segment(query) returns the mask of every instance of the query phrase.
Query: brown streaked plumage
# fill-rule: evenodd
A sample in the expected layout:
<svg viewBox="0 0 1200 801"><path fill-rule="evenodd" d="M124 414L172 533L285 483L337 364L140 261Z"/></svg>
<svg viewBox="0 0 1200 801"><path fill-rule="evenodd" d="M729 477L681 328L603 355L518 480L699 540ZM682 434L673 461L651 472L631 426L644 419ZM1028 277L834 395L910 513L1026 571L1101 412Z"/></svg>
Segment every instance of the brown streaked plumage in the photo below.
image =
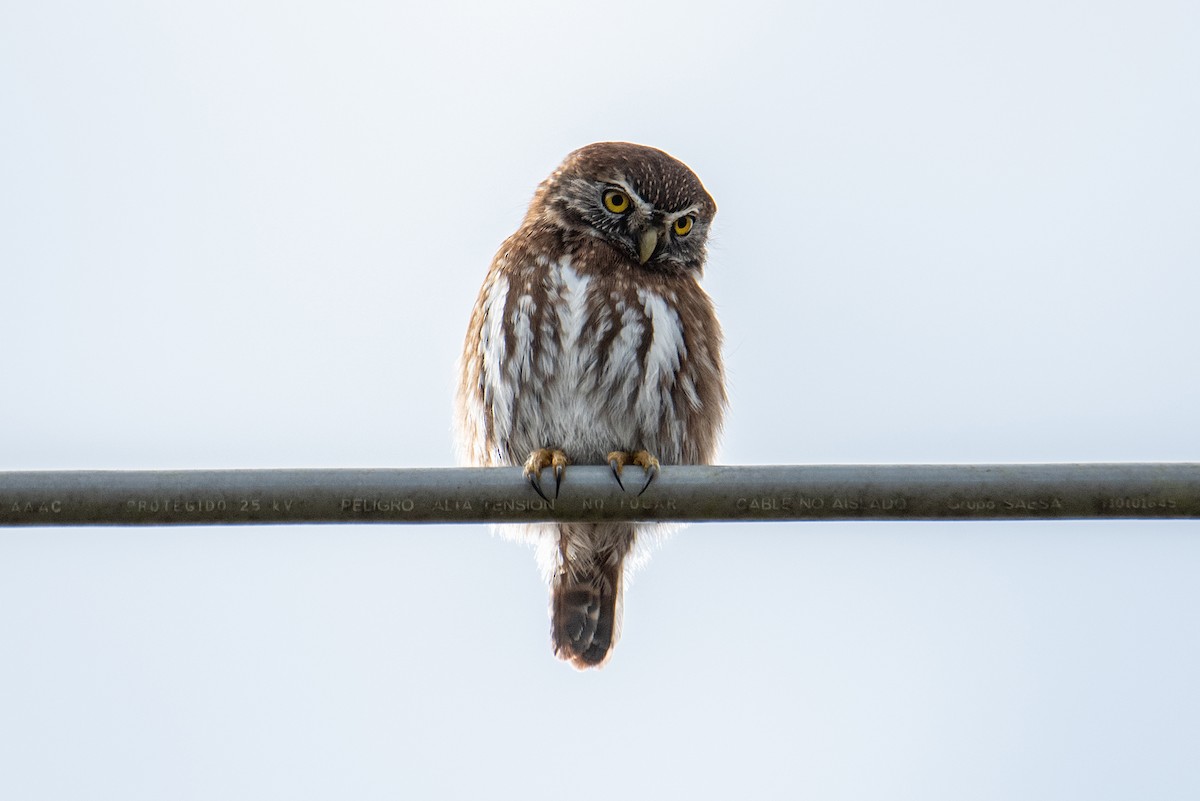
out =
<svg viewBox="0 0 1200 801"><path fill-rule="evenodd" d="M501 246L486 277L470 320L462 360L456 419L463 460L474 465L524 465L535 490L542 495L558 489L540 481L544 467L559 475L570 464L610 464L628 492L641 492L661 465L709 463L714 455L726 402L721 354L721 332L709 297L699 286L715 204L691 169L660 150L627 143L596 143L573 152L537 190L520 228ZM655 525L551 523L508 527L504 533L534 542L551 587L552 642L556 654L580 669L604 665L619 637L625 562L639 534L655 530ZM647 478L630 481L643 468Z"/></svg>

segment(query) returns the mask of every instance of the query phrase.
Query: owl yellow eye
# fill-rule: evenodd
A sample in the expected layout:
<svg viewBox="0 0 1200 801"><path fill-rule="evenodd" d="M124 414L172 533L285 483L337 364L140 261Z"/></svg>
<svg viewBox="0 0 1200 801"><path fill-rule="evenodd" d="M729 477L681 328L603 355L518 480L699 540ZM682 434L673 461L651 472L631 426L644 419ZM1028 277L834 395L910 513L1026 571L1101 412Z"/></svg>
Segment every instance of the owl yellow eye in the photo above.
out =
<svg viewBox="0 0 1200 801"><path fill-rule="evenodd" d="M604 192L603 197L605 207L611 212L618 214L622 214L629 210L630 204L630 198L623 192L616 189L609 189Z"/></svg>
<svg viewBox="0 0 1200 801"><path fill-rule="evenodd" d="M679 236L684 236L688 234L692 228L694 223L694 219L691 215L686 215L679 218L675 221L673 226L675 234Z"/></svg>

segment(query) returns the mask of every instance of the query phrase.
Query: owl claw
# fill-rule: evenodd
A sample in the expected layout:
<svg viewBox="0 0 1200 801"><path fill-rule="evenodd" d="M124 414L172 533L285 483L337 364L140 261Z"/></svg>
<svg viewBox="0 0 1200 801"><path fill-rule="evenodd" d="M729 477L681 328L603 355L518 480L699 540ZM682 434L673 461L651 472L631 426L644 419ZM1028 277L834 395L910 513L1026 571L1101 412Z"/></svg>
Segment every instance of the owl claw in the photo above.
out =
<svg viewBox="0 0 1200 801"><path fill-rule="evenodd" d="M613 452L608 455L609 460L609 464L613 474L620 488L624 491L625 487L621 479L621 470L626 462L626 454L623 452Z"/></svg>
<svg viewBox="0 0 1200 801"><path fill-rule="evenodd" d="M568 459L563 451L549 448L542 448L534 451L530 454L524 466L524 475L536 493L544 500L548 502L552 501L542 488L540 475L542 470L547 467L552 467L555 480L554 499L558 498Z"/></svg>
<svg viewBox="0 0 1200 801"><path fill-rule="evenodd" d="M628 452L615 451L608 454L608 460L614 476L622 490L627 490L621 478L621 472L626 464L632 463L643 468L646 475L645 483L638 493L638 498L646 491L657 476L660 470L660 463L655 457L645 450Z"/></svg>
<svg viewBox="0 0 1200 801"><path fill-rule="evenodd" d="M556 484L555 495L557 499L559 492L559 488L562 482L562 480L565 474L565 456L564 458L564 463L556 463L552 466Z"/></svg>
<svg viewBox="0 0 1200 801"><path fill-rule="evenodd" d="M540 481L536 473L526 474L530 485L537 494L539 496L545 501L549 502L550 500L542 490L540 485Z"/></svg>

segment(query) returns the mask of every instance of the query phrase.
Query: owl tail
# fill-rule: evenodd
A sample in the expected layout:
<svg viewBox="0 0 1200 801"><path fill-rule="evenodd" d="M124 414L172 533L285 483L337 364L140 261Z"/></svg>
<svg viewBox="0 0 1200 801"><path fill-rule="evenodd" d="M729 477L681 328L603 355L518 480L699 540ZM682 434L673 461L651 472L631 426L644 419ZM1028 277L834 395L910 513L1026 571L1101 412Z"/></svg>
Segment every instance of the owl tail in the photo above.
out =
<svg viewBox="0 0 1200 801"><path fill-rule="evenodd" d="M610 657L620 634L622 607L624 557L632 544L634 534L631 526L615 527L611 526L564 526L560 534L562 562L552 581L551 594L551 632L555 655L579 669L602 667Z"/></svg>

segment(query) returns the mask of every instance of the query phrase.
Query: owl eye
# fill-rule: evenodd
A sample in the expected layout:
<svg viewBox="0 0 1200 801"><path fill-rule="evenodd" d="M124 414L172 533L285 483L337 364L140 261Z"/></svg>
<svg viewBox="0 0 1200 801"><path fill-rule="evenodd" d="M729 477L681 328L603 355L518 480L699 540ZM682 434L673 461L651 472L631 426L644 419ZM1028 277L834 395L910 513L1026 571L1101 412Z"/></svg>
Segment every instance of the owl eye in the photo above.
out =
<svg viewBox="0 0 1200 801"><path fill-rule="evenodd" d="M692 228L694 223L694 218L690 215L686 215L677 219L674 223L673 228L676 235L680 236L684 236L688 234Z"/></svg>
<svg viewBox="0 0 1200 801"><path fill-rule="evenodd" d="M617 189L607 189L603 195L604 206L611 212L618 214L622 214L629 210L630 206L630 200L627 194Z"/></svg>

